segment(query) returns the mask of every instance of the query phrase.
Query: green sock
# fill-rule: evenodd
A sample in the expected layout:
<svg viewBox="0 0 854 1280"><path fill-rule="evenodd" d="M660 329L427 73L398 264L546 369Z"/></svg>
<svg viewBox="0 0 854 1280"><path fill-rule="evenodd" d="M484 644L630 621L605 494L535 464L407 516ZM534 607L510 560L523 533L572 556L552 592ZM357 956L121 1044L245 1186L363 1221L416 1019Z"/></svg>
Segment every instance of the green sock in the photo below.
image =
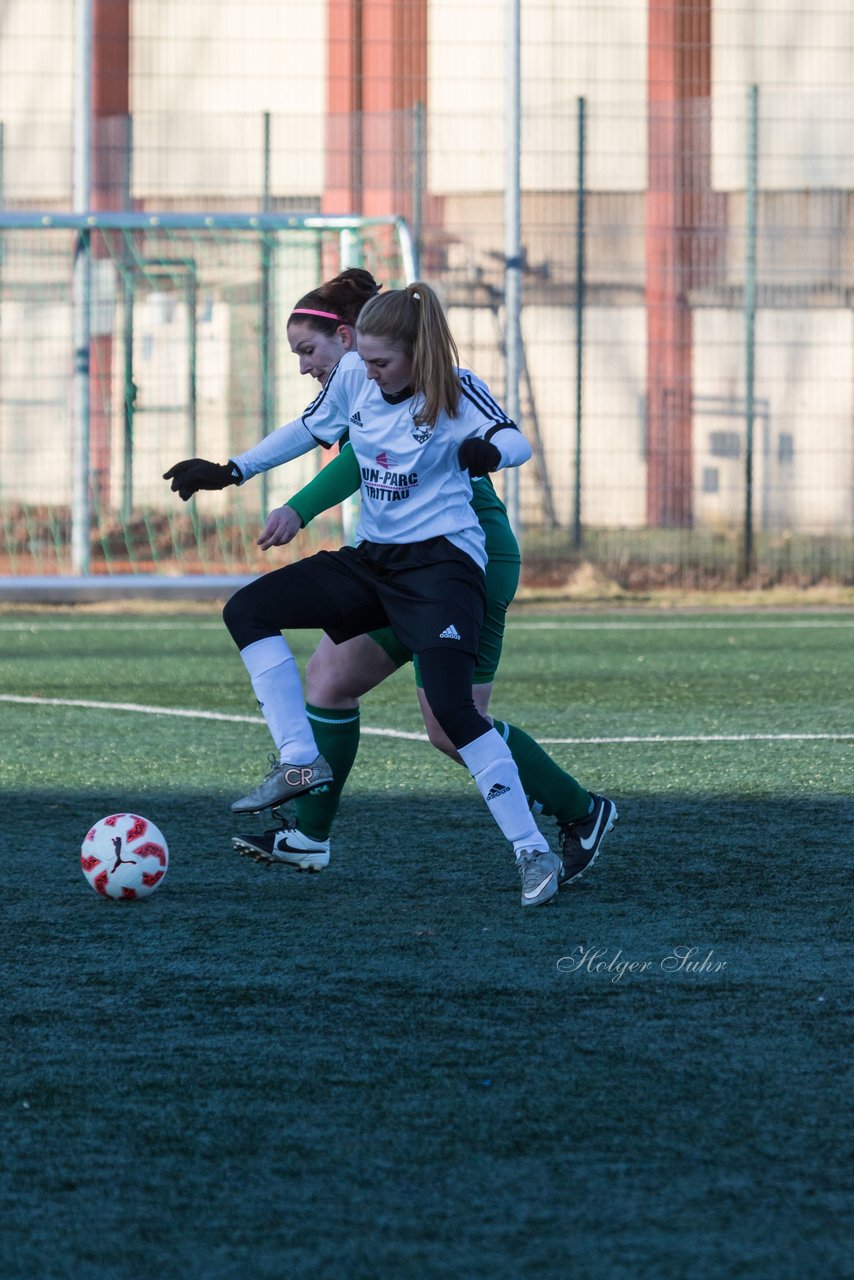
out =
<svg viewBox="0 0 854 1280"><path fill-rule="evenodd" d="M495 720L494 725L509 747L518 770L523 788L534 810L556 818L561 823L575 821L589 814L591 801L590 794L570 775L560 768L536 741L516 726Z"/></svg>
<svg viewBox="0 0 854 1280"><path fill-rule="evenodd" d="M307 704L306 711L319 751L330 765L333 775L332 783L297 798L295 802L297 828L311 839L324 841L328 838L339 804L340 797L358 751L360 732L359 709L338 710L318 708Z"/></svg>

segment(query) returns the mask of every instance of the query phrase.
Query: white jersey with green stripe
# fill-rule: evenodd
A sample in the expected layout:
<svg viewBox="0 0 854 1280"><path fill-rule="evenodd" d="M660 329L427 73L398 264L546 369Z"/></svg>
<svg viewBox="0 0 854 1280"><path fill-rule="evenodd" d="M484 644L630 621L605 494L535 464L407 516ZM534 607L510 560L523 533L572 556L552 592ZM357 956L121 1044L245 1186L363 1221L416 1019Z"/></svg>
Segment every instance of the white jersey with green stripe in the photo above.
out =
<svg viewBox="0 0 854 1280"><path fill-rule="evenodd" d="M365 367L356 353L349 353L339 362L320 394L302 416L302 423L322 444L332 444L347 430L361 473L361 510L355 540L389 544L405 544L444 536L483 568L486 563L483 531L471 506L472 486L468 471L460 469L457 454L462 441L474 437L491 440L502 455L502 465L517 465L531 456L530 446L491 395L483 382L468 370L460 370L461 395L456 418L442 413L433 427L414 421L423 399L420 393L388 397L365 374Z"/></svg>

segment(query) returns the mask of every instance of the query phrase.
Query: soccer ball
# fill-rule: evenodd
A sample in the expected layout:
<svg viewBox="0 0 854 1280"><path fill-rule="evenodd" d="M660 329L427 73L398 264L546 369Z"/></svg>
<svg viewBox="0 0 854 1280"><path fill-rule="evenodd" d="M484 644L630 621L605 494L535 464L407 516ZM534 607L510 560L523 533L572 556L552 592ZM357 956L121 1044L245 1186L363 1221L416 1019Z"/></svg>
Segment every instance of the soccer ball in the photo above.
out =
<svg viewBox="0 0 854 1280"><path fill-rule="evenodd" d="M135 814L117 813L103 818L89 830L81 846L81 866L85 877L96 892L112 899L128 900L150 896L162 882L168 867L168 847L162 833L152 822Z"/></svg>

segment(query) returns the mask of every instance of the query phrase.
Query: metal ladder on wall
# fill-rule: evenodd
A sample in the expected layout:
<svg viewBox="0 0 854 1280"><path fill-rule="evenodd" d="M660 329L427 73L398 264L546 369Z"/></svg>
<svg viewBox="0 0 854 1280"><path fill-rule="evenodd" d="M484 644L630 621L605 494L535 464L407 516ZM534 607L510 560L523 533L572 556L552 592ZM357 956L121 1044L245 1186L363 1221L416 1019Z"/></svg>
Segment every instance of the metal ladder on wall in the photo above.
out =
<svg viewBox="0 0 854 1280"><path fill-rule="evenodd" d="M533 463L542 493L544 518L548 528L554 529L559 527L542 436L540 428L533 384L527 359L526 347L523 334L521 340L521 362L522 384L520 390L521 409L526 432L534 448ZM498 290L489 287L490 306L496 327L497 345L502 357L506 357L505 327L501 318L502 296Z"/></svg>

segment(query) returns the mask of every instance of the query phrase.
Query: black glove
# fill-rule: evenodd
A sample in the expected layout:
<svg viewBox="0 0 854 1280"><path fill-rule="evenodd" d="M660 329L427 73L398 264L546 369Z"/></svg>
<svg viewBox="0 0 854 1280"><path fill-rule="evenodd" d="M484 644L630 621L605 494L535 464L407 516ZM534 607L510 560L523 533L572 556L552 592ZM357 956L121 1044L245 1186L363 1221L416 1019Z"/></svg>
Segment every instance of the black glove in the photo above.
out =
<svg viewBox="0 0 854 1280"><path fill-rule="evenodd" d="M473 437L466 440L460 445L458 453L458 461L461 469L468 469L471 477L481 477L494 470L498 467L501 461L501 453L495 445L479 437Z"/></svg>
<svg viewBox="0 0 854 1280"><path fill-rule="evenodd" d="M238 484L242 479L242 475L235 463L219 464L200 458L195 458L182 461L173 466L163 474L163 479L171 479L171 491L178 493L182 500L186 501L199 490L220 490L233 484Z"/></svg>

